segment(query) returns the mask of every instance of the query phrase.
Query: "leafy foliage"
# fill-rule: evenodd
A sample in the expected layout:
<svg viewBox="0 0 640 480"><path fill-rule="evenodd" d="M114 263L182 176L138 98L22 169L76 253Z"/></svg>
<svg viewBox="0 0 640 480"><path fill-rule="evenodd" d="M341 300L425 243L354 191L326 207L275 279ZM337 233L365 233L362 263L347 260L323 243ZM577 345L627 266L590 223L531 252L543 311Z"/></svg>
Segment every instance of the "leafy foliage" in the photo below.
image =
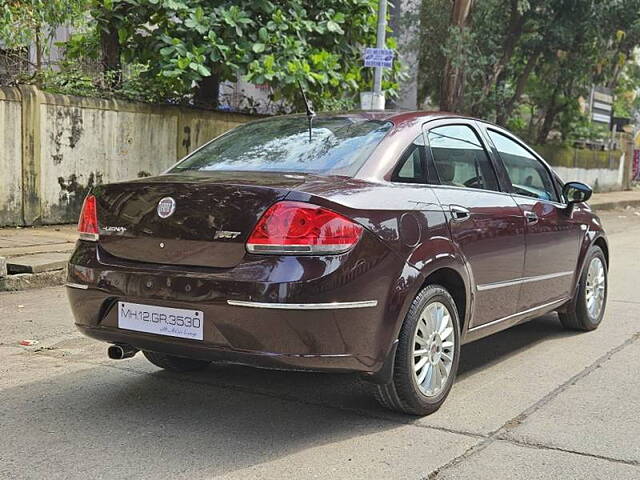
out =
<svg viewBox="0 0 640 480"><path fill-rule="evenodd" d="M27 46L37 40L37 36L40 31L43 35L47 29L52 30L61 25L77 21L88 2L87 0L5 0L0 11L0 39L6 48L15 48Z"/></svg>
<svg viewBox="0 0 640 480"><path fill-rule="evenodd" d="M335 104L335 98L355 98L356 93L370 82L370 73L361 67L361 51L366 46L375 44L375 24L377 5L376 0L321 0L314 2L256 0L252 2L237 1L213 2L206 0L115 0L99 4L100 15L94 14L103 29L108 21L117 28L124 59L128 63L148 65L148 70L141 75L150 82L161 77L173 85L175 91L184 93L207 84L207 78L219 82L244 77L247 81L258 84L267 83L273 87L274 100L284 99L300 106L298 82L304 85L317 108L324 109ZM383 86L392 96L396 90L397 67L388 77ZM388 46L396 47L391 38Z"/></svg>
<svg viewBox="0 0 640 480"><path fill-rule="evenodd" d="M50 30L64 23L75 23L77 33L64 45L65 57L55 71L39 65L36 77L43 87L52 91L84 95L114 96L155 101L192 101L209 92L210 106L215 107L220 82L245 78L249 83L269 85L272 99L299 110L302 106L299 84L303 85L316 109L348 109L357 105L359 91L371 89L372 70L362 67L362 49L375 44L377 0L319 0L312 2L289 0L220 1L189 0L9 0L8 7L1 12L0 39L7 45L30 45L34 40L34 24ZM383 86L389 98L397 95L398 79L402 77L400 64L386 71ZM391 48L397 48L391 37L386 44Z"/></svg>
<svg viewBox="0 0 640 480"><path fill-rule="evenodd" d="M639 86L630 66L633 49L640 44L640 0L624 0L597 2L586 0L486 0L474 2L466 29L449 27L451 3L445 0L422 0L423 40L420 61L420 90L435 104L441 93L443 60L447 59L464 72L463 94L457 103L460 111L495 120L499 123L516 127L521 133L538 143L545 142L551 129L557 129L563 139L572 138L572 131L585 121L578 99L588 97L592 85L602 85L617 90L618 98L627 98L626 106L633 108L634 95L628 94ZM442 38L442 43L434 42L432 38Z"/></svg>
<svg viewBox="0 0 640 480"><path fill-rule="evenodd" d="M69 95L86 96L102 98L119 98L134 101L138 101L150 103L164 103L169 97L174 101L182 101L186 102L189 98L179 98L172 85L159 79L151 83L146 76L148 69L147 65L134 64L128 65L125 72L113 72L87 73L64 63L62 68L55 69L45 68L35 75L35 79L42 89L49 92ZM113 81L117 76L118 82Z"/></svg>

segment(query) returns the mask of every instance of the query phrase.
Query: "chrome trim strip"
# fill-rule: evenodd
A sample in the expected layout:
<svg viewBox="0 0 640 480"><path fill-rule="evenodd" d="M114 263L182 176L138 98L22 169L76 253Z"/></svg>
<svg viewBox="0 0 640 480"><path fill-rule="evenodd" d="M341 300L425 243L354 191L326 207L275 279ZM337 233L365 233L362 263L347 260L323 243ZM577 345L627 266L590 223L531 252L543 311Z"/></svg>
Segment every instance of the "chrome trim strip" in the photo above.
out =
<svg viewBox="0 0 640 480"><path fill-rule="evenodd" d="M547 280L564 276L574 275L574 271L566 271L564 272L559 272L551 274L547 274L538 276L526 277L521 278L502 282L498 282L480 285L476 287L477 291L481 291L517 285L527 283L540 281Z"/></svg>
<svg viewBox="0 0 640 480"><path fill-rule="evenodd" d="M227 303L232 306L236 306L254 308L277 309L292 310L320 310L343 309L361 308L374 307L378 304L377 300L364 301L346 302L318 303L271 303L247 301L235 300L227 300Z"/></svg>
<svg viewBox="0 0 640 480"><path fill-rule="evenodd" d="M572 271L567 271L563 272L559 272L555 273L531 277L526 277L522 279L522 283L528 283L538 281L547 280L560 277L573 275L576 272Z"/></svg>
<svg viewBox="0 0 640 480"><path fill-rule="evenodd" d="M88 285L81 284L75 283L66 283L65 286L71 288L79 289L83 290L87 290L89 288Z"/></svg>
<svg viewBox="0 0 640 480"><path fill-rule="evenodd" d="M353 247L353 245L344 245L340 244L334 245L289 245L271 244L267 245L246 243L246 248L248 252L256 254L281 254L312 255L335 254L344 253Z"/></svg>
<svg viewBox="0 0 640 480"><path fill-rule="evenodd" d="M514 279L516 280L505 281L486 284L476 286L476 291L482 291L512 286L518 285L522 284L522 279Z"/></svg>
<svg viewBox="0 0 640 480"><path fill-rule="evenodd" d="M558 300L552 302L528 309L505 317L498 319L488 323L480 325L475 327L469 328L468 332L476 331L499 323L513 318L531 313L537 310L540 310L567 302L570 298L566 298Z"/></svg>

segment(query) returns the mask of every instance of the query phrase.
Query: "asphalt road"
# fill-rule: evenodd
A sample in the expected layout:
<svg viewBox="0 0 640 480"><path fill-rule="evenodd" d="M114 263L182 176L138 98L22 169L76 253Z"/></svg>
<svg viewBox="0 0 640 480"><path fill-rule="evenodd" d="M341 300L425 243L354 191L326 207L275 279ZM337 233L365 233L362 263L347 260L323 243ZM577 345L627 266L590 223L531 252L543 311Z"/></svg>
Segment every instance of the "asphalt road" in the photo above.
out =
<svg viewBox="0 0 640 480"><path fill-rule="evenodd" d="M463 347L459 377L445 406L436 414L420 419L393 414L381 409L370 396L369 386L351 376L263 371L240 367L212 368L196 374L177 375L157 370L141 356L118 362L106 359L105 346L80 336L73 327L63 287L0 294L0 478L148 478L305 479L310 478L353 479L440 478L452 479L547 478L614 479L640 478L640 278L640 215L630 211L608 213L603 218L610 231L612 258L609 301L603 326L595 332L580 334L564 331L553 314ZM39 340L36 347L19 347L22 339Z"/></svg>

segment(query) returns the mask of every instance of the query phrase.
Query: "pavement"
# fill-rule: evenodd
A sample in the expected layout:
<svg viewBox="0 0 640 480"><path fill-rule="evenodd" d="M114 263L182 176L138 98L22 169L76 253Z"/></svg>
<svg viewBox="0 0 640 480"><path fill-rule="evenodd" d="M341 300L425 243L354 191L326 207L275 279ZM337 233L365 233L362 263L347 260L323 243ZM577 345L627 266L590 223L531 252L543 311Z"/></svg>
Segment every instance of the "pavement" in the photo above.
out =
<svg viewBox="0 0 640 480"><path fill-rule="evenodd" d="M33 479L139 478L204 479L491 479L640 479L640 328L638 276L640 269L640 216L628 209L602 213L611 244L610 294L604 323L595 332L581 333L563 331L554 313L462 347L459 377L444 407L430 417L418 418L387 412L373 401L371 387L353 376L256 370L244 367L212 367L199 373L177 374L157 370L140 355L119 362L106 359L106 346L76 333L62 286L0 294L0 478ZM24 339L39 342L32 346L19 346Z"/></svg>
<svg viewBox="0 0 640 480"><path fill-rule="evenodd" d="M21 290L29 288L38 288L54 285L63 285L65 278L65 266L77 239L76 225L55 225L51 226L20 228L0 228L0 291L9 290Z"/></svg>
<svg viewBox="0 0 640 480"><path fill-rule="evenodd" d="M634 189L623 191L611 192L594 194L588 202L593 209L597 211L617 209L621 209L629 207L640 207L640 188L636 186Z"/></svg>

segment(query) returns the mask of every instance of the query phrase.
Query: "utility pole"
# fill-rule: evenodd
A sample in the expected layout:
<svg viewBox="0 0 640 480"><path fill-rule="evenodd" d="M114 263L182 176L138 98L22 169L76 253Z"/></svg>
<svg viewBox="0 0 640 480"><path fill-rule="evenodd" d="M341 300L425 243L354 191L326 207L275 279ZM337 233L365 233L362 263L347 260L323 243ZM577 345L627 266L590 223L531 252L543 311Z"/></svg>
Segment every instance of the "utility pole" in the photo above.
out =
<svg viewBox="0 0 640 480"><path fill-rule="evenodd" d="M379 0L378 5L377 33L376 48L366 48L364 58L365 67L374 67L374 80L373 91L360 92L361 108L364 110L385 110L385 98L382 89L382 80L383 68L391 68L393 59L393 51L385 48L386 38L386 28L387 0Z"/></svg>

